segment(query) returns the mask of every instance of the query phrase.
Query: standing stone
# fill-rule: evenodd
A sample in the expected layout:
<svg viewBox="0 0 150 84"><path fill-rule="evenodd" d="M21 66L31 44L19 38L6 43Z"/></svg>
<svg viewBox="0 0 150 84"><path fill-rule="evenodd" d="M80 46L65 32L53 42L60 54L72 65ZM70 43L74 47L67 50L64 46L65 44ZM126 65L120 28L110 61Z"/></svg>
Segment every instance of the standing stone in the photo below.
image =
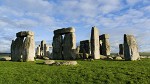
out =
<svg viewBox="0 0 150 84"><path fill-rule="evenodd" d="M101 51L100 49L102 55L106 56L110 55L110 49L109 36L108 34L104 34L100 36L100 41L103 43L99 45L101 45L101 49L100 47Z"/></svg>
<svg viewBox="0 0 150 84"><path fill-rule="evenodd" d="M119 44L119 55L123 55L124 49L124 48L123 44Z"/></svg>
<svg viewBox="0 0 150 84"><path fill-rule="evenodd" d="M138 51L138 47L135 37L132 35L126 35L125 33L124 38L124 54L125 60L139 60L140 58L139 52Z"/></svg>
<svg viewBox="0 0 150 84"><path fill-rule="evenodd" d="M23 43L24 37L17 37L15 41L13 42L12 43L12 47L11 45L12 49L11 48L12 53L11 60L14 61L21 61L22 53L23 47Z"/></svg>
<svg viewBox="0 0 150 84"><path fill-rule="evenodd" d="M75 49L76 51L76 37L74 33L67 33L67 35L66 33L64 37L63 48L63 55L65 60L74 59L76 58Z"/></svg>
<svg viewBox="0 0 150 84"><path fill-rule="evenodd" d="M50 54L49 50L49 46L45 44L44 47L45 53L44 51L45 55L46 56L48 57Z"/></svg>
<svg viewBox="0 0 150 84"><path fill-rule="evenodd" d="M53 48L53 59L60 60L62 60L62 40L63 42L62 37L61 35L54 35L53 40L53 44L52 42Z"/></svg>
<svg viewBox="0 0 150 84"><path fill-rule="evenodd" d="M12 60L16 59L14 58L15 54L15 46L14 42L16 41L12 40L11 47L11 60Z"/></svg>
<svg viewBox="0 0 150 84"><path fill-rule="evenodd" d="M39 58L41 54L40 47L39 45L36 50L36 56Z"/></svg>
<svg viewBox="0 0 150 84"><path fill-rule="evenodd" d="M45 52L45 48L44 47L46 43L43 39L41 42L41 50L40 48L41 52L41 56L45 56L46 55Z"/></svg>
<svg viewBox="0 0 150 84"><path fill-rule="evenodd" d="M97 27L96 29L95 25L93 28L92 26L91 35L91 54L92 58L96 59L100 59L99 45L99 31Z"/></svg>
<svg viewBox="0 0 150 84"><path fill-rule="evenodd" d="M28 35L25 40L23 46L23 61L34 61L35 53L35 45L34 36L30 35Z"/></svg>
<svg viewBox="0 0 150 84"><path fill-rule="evenodd" d="M83 52L86 53L90 54L91 53L90 48L90 41L88 40L83 40L85 41L80 41L80 51L78 52L83 53Z"/></svg>

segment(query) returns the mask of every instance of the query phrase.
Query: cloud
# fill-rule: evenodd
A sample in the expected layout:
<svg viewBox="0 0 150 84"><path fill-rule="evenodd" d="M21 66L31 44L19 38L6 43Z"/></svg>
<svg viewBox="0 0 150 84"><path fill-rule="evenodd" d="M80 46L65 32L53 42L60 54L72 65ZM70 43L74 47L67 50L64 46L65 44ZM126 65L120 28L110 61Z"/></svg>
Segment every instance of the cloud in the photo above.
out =
<svg viewBox="0 0 150 84"><path fill-rule="evenodd" d="M4 51L9 50L9 45L10 47L11 40L15 38L15 33L22 30L30 30L34 32L35 32L35 39L36 41L47 40L49 44L50 43L51 43L53 35L53 30L64 27L67 27L72 26L76 28L77 43L78 42L82 40L90 39L90 35L91 27L96 25L99 29L101 34L105 33L110 34L110 40L112 52L118 52L118 45L123 42L123 34L127 33L128 34L132 34L136 36L138 43L140 47L140 51L149 51L148 47L150 47L148 41L150 40L146 37L149 36L150 17L149 12L150 8L150 4L149 0L111 0L108 1L104 0L12 0L14 1L8 0L3 0L2 2L1 0L0 11L0 27L1 31L0 32L1 46L5 44L5 46L4 50L1 49L0 51Z"/></svg>

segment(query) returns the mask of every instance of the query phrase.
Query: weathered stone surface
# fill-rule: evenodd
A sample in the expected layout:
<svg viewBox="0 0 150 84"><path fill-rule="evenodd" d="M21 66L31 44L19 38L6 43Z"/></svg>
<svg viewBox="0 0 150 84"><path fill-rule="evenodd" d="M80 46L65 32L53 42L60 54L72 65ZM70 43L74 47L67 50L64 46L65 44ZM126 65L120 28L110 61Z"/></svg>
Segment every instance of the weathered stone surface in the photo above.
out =
<svg viewBox="0 0 150 84"><path fill-rule="evenodd" d="M11 58L12 60L15 59L15 42L16 41L12 40L11 47Z"/></svg>
<svg viewBox="0 0 150 84"><path fill-rule="evenodd" d="M44 50L44 45L45 47L46 42L47 41L43 40L41 42L41 50Z"/></svg>
<svg viewBox="0 0 150 84"><path fill-rule="evenodd" d="M53 45L52 43L53 47L53 59L62 60L63 59L62 54L62 42L63 40L61 35L54 35L53 40Z"/></svg>
<svg viewBox="0 0 150 84"><path fill-rule="evenodd" d="M15 35L18 37L26 37L29 36L27 35L34 36L34 33L30 31L23 31L19 32Z"/></svg>
<svg viewBox="0 0 150 84"><path fill-rule="evenodd" d="M44 61L44 64L49 65L51 65L55 63L55 61L53 60L48 60Z"/></svg>
<svg viewBox="0 0 150 84"><path fill-rule="evenodd" d="M11 57L2 57L1 59L0 57L0 61L10 61L11 59Z"/></svg>
<svg viewBox="0 0 150 84"><path fill-rule="evenodd" d="M23 43L24 37L17 37L15 41L12 41L11 48L11 60L14 61L21 61L22 53L23 47Z"/></svg>
<svg viewBox="0 0 150 84"><path fill-rule="evenodd" d="M123 55L124 49L124 45L123 44L119 44L119 55Z"/></svg>
<svg viewBox="0 0 150 84"><path fill-rule="evenodd" d="M80 49L79 53L83 53L84 50L86 54L87 52L89 55L91 51L90 50L90 41L88 40L83 40L85 41L80 41Z"/></svg>
<svg viewBox="0 0 150 84"><path fill-rule="evenodd" d="M125 60L139 60L140 59L139 50L138 52L138 47L135 37L132 35L126 35L125 33L124 38L124 54Z"/></svg>
<svg viewBox="0 0 150 84"><path fill-rule="evenodd" d="M77 61L65 61L63 62L57 62L54 64L59 65L77 65L78 64Z"/></svg>
<svg viewBox="0 0 150 84"><path fill-rule="evenodd" d="M45 44L44 47L45 52L44 50L45 56L49 57L48 56L50 55L49 46Z"/></svg>
<svg viewBox="0 0 150 84"><path fill-rule="evenodd" d="M76 30L72 27L67 27L69 28L64 28L55 30L54 33L56 35L60 35L68 33L74 33L75 31Z"/></svg>
<svg viewBox="0 0 150 84"><path fill-rule="evenodd" d="M100 49L101 53L100 51L101 55L105 55L106 56L110 55L110 49L109 36L108 34L104 34L99 36L100 42Z"/></svg>
<svg viewBox="0 0 150 84"><path fill-rule="evenodd" d="M63 48L63 57L65 60L74 59L76 58L76 52L75 54L76 46L76 37L74 33L67 33L67 35L66 33L64 37Z"/></svg>
<svg viewBox="0 0 150 84"><path fill-rule="evenodd" d="M122 60L122 57L118 56L114 58L116 59L114 60Z"/></svg>
<svg viewBox="0 0 150 84"><path fill-rule="evenodd" d="M91 34L91 56L95 59L100 59L99 45L99 32L98 28L94 27L92 27Z"/></svg>
<svg viewBox="0 0 150 84"><path fill-rule="evenodd" d="M34 61L35 53L35 46L34 37L34 33L30 31L23 31L16 33L17 39L16 37L15 41L12 41L11 48L11 60L14 61L23 61L21 60L26 61Z"/></svg>
<svg viewBox="0 0 150 84"><path fill-rule="evenodd" d="M40 47L39 45L36 50L36 56L39 57L40 57L41 54Z"/></svg>
<svg viewBox="0 0 150 84"><path fill-rule="evenodd" d="M35 44L34 37L32 36L27 36L24 42L23 47L23 61L34 61L35 55Z"/></svg>

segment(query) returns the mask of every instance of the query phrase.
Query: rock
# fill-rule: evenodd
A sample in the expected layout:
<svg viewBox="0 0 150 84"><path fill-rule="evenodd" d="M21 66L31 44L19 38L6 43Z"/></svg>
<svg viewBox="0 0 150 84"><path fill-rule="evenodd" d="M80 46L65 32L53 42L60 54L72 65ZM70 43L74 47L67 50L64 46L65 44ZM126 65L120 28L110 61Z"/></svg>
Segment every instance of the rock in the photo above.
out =
<svg viewBox="0 0 150 84"><path fill-rule="evenodd" d="M109 57L106 59L110 60L113 60L113 57Z"/></svg>
<svg viewBox="0 0 150 84"><path fill-rule="evenodd" d="M65 62L61 62L60 65L77 65L78 64L77 61L63 61Z"/></svg>
<svg viewBox="0 0 150 84"><path fill-rule="evenodd" d="M23 46L23 61L34 61L35 55L35 44L34 37L29 35L28 35L25 40Z"/></svg>
<svg viewBox="0 0 150 84"><path fill-rule="evenodd" d="M40 57L40 53L41 55L40 51L41 52L40 50L40 46L38 46L36 50L36 56L39 57Z"/></svg>
<svg viewBox="0 0 150 84"><path fill-rule="evenodd" d="M55 35L60 35L70 33L74 33L75 31L76 30L72 27L67 27L69 28L64 28L56 30L54 32Z"/></svg>
<svg viewBox="0 0 150 84"><path fill-rule="evenodd" d="M116 59L114 60L122 60L122 57L118 56L114 58Z"/></svg>
<svg viewBox="0 0 150 84"><path fill-rule="evenodd" d="M119 44L119 55L123 55L124 47L124 45L123 44Z"/></svg>
<svg viewBox="0 0 150 84"><path fill-rule="evenodd" d="M109 57L102 55L101 54L100 59L107 59Z"/></svg>
<svg viewBox="0 0 150 84"><path fill-rule="evenodd" d="M0 61L10 61L11 59L11 57L2 57L1 59L0 57Z"/></svg>
<svg viewBox="0 0 150 84"><path fill-rule="evenodd" d="M11 47L11 60L14 61L21 61L21 59L23 48L23 43L24 37L17 37L15 41L12 42Z"/></svg>
<svg viewBox="0 0 150 84"><path fill-rule="evenodd" d="M110 47L109 38L109 34L102 34L104 35L100 35L99 38L101 43L100 44L100 50L101 52L100 51L101 55L109 56L110 54Z"/></svg>
<svg viewBox="0 0 150 84"><path fill-rule="evenodd" d="M30 31L23 31L19 32L15 35L18 37L26 37L29 36L27 35L34 36L34 33Z"/></svg>
<svg viewBox="0 0 150 84"><path fill-rule="evenodd" d="M64 37L63 48L63 55L65 60L71 60L69 59L73 60L71 59L76 59L76 53L75 55L76 45L76 37L74 33L67 33L67 35L66 33Z"/></svg>
<svg viewBox="0 0 150 84"><path fill-rule="evenodd" d="M41 46L40 44L41 48L40 46L41 55L39 56L43 56L41 57L45 56L45 49L44 48L46 43L43 39L41 42Z"/></svg>
<svg viewBox="0 0 150 84"><path fill-rule="evenodd" d="M80 49L79 53L83 53L84 52L90 54L91 53L90 49L91 51L90 46L90 41L88 40L83 40L85 41L80 41Z"/></svg>
<svg viewBox="0 0 150 84"><path fill-rule="evenodd" d="M43 57L44 60L49 60L49 58L47 57Z"/></svg>
<svg viewBox="0 0 150 84"><path fill-rule="evenodd" d="M49 46L45 44L44 46L44 50L45 56L49 57L50 53L49 48Z"/></svg>
<svg viewBox="0 0 150 84"><path fill-rule="evenodd" d="M139 50L138 52L138 47L135 37L132 35L126 35L125 33L124 38L124 54L125 60L139 60L140 59Z"/></svg>
<svg viewBox="0 0 150 84"><path fill-rule="evenodd" d="M43 64L50 65L55 64L55 61L53 60L47 60L43 62L45 63Z"/></svg>
<svg viewBox="0 0 150 84"><path fill-rule="evenodd" d="M62 54L62 42L63 40L61 35L54 35L53 40L52 47L53 45L53 59L60 60L62 60L63 59Z"/></svg>
<svg viewBox="0 0 150 84"><path fill-rule="evenodd" d="M99 31L97 27L96 29L95 25L93 28L92 26L91 35L91 56L95 59L100 59L100 54L99 47L100 49L99 44Z"/></svg>

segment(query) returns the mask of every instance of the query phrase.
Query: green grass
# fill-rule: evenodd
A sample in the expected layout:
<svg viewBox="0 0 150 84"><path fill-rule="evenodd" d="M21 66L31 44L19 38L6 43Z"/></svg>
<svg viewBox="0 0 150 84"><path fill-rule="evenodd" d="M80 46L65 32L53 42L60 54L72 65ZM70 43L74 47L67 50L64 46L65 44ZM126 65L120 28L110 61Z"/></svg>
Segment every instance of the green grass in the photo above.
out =
<svg viewBox="0 0 150 84"><path fill-rule="evenodd" d="M65 83L72 84L118 84L150 84L150 59L143 59L140 61L108 61L104 60L86 61L78 61L78 64L80 65L74 66L55 66L43 65L40 63L44 62L40 60L36 62L18 62L4 61L0 61L0 84L67 84Z"/></svg>

